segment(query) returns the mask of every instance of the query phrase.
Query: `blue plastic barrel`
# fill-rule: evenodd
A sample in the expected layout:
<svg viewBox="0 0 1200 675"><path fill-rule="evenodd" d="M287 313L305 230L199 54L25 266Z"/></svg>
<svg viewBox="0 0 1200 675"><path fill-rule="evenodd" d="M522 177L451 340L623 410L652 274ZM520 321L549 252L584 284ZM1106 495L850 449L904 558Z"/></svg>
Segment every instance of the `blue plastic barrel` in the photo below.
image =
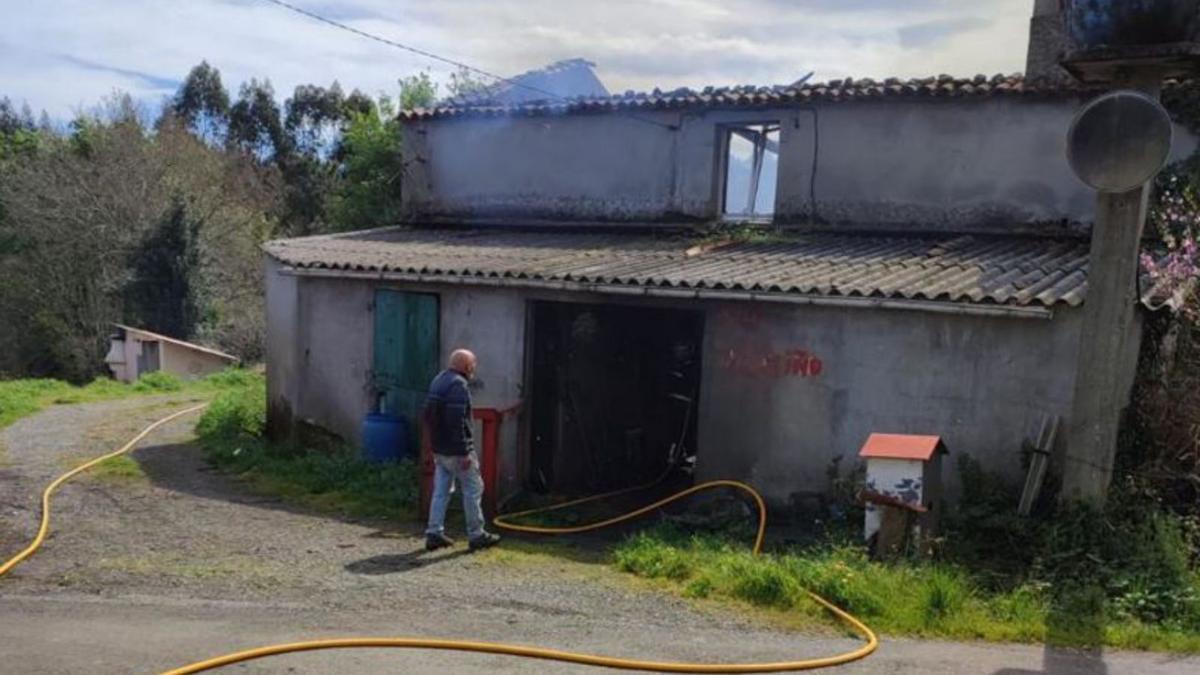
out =
<svg viewBox="0 0 1200 675"><path fill-rule="evenodd" d="M364 458L369 461L378 463L393 462L412 457L409 446L409 425L404 418L384 413L369 413L364 419L361 432Z"/></svg>

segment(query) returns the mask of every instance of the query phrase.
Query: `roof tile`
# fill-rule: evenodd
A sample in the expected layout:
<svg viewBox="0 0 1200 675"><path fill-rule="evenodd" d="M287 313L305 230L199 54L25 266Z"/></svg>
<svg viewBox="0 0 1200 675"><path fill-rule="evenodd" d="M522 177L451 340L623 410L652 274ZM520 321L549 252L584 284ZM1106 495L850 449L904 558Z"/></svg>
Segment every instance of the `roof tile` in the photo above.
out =
<svg viewBox="0 0 1200 675"><path fill-rule="evenodd" d="M684 87L668 92L655 89L652 93L628 91L607 96L566 98L552 101L543 100L507 105L452 105L402 112L402 117L413 120L474 115L537 115L579 111L635 109L668 109L716 107L748 107L777 105L795 102L830 101L849 101L876 96L934 98L982 97L1008 95L1047 97L1085 94L1095 90L1074 83L1043 80L1027 81L1019 74L956 78L948 75L908 80L889 78L880 83L867 78L838 80L821 83L766 87L743 85L727 87L706 87L700 91Z"/></svg>

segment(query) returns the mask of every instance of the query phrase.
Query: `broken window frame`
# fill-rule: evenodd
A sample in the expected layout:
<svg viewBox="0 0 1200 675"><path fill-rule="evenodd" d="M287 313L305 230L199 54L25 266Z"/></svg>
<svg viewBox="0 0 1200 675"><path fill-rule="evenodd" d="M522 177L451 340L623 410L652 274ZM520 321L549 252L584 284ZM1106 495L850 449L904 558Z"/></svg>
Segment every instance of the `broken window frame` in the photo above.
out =
<svg viewBox="0 0 1200 675"><path fill-rule="evenodd" d="M722 220L745 222L773 222L777 198L781 125L779 121L771 120L719 125L720 140L719 173L720 197L719 214ZM729 212L729 171L732 142L735 136L745 139L754 146L751 164L750 184L746 196L747 204L743 211ZM759 198L763 166L768 152L774 153L776 164L776 197L769 206L770 212L754 210ZM770 134L776 134L772 140Z"/></svg>

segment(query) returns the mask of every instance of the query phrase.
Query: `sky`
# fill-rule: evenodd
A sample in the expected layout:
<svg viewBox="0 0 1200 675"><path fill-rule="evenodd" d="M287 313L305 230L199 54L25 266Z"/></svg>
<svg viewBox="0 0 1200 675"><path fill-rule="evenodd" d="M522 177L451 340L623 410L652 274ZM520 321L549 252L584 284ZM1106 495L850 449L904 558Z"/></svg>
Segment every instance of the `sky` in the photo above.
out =
<svg viewBox="0 0 1200 675"><path fill-rule="evenodd" d="M816 81L848 77L918 77L945 73L964 76L1022 71L1033 0L436 0L291 0L295 5L364 30L508 76L564 58L586 57L611 92L741 84L787 84L814 70ZM398 78L427 69L435 80L444 81L452 68L342 31L261 0L0 0L0 95L65 120L119 89L154 107L172 94L191 68L204 59L219 69L231 93L244 80L269 78L282 99L298 84L328 85L336 79L346 91L357 88L369 94L396 94Z"/></svg>

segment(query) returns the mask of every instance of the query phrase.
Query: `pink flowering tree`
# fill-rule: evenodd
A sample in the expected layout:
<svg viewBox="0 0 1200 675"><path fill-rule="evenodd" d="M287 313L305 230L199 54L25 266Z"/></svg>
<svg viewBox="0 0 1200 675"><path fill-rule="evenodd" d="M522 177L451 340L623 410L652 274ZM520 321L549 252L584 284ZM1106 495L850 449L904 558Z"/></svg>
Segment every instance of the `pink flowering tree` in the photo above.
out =
<svg viewBox="0 0 1200 675"><path fill-rule="evenodd" d="M1197 240L1200 235L1200 201L1195 184L1186 173L1176 170L1168 170L1157 181L1157 194L1149 215L1149 225L1157 234L1157 240L1141 253L1141 266L1154 287L1156 296L1176 295L1184 301L1180 308L1190 320L1200 319L1200 310L1197 306L1196 284L1200 276L1200 250Z"/></svg>
<svg viewBox="0 0 1200 675"><path fill-rule="evenodd" d="M1149 216L1148 227L1152 236L1144 242L1141 264L1158 303L1172 296L1179 311L1173 316L1166 312L1154 313L1148 321L1139 368L1132 424L1137 471L1173 509L1200 519L1200 290L1200 252L1197 239L1200 234L1200 197L1195 162L1190 162L1167 169L1156 182L1156 192Z"/></svg>

